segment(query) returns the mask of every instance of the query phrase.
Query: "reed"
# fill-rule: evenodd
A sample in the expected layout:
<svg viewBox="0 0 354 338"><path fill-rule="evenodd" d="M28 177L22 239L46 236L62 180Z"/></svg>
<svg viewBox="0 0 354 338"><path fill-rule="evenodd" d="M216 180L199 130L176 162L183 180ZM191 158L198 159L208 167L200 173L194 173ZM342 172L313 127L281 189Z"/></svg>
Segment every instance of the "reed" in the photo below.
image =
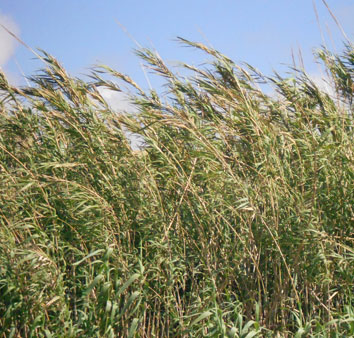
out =
<svg viewBox="0 0 354 338"><path fill-rule="evenodd" d="M106 66L94 69L88 82L69 76L55 58L43 52L44 70L31 78L31 87L15 87L9 84L4 75L0 76L0 333L2 337L297 337L354 337L353 281L354 277L354 160L353 99L354 49L349 43L340 56L323 49L317 52L330 78L331 95L324 91L301 70L294 71L295 77L285 78L277 74L267 77L247 65L241 67L219 52L204 45L180 39L181 43L205 51L212 59L209 65L199 68L187 64L183 66L190 74L188 78L177 76L153 50L141 49L137 53L152 70L164 79L166 94L142 90L132 79ZM102 86L120 92L119 80L131 86L130 96L135 108L130 112L113 111L100 93ZM132 150L127 131L143 140L142 151ZM269 95L261 90L260 82L270 84L277 94Z"/></svg>

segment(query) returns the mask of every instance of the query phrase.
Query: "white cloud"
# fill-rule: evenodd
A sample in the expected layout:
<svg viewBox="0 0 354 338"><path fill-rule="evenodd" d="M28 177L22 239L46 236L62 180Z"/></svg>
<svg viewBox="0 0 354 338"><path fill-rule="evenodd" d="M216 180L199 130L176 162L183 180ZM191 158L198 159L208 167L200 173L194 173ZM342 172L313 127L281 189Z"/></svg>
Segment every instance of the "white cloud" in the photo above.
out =
<svg viewBox="0 0 354 338"><path fill-rule="evenodd" d="M113 91L107 88L103 87L99 88L99 92L109 105L113 111L120 112L124 112L133 113L137 111L137 109L130 100L128 95L122 92ZM144 142L141 136L134 134L123 128L126 136L130 141L130 145L133 150L139 150Z"/></svg>
<svg viewBox="0 0 354 338"><path fill-rule="evenodd" d="M125 111L132 113L130 112L136 111L136 109L129 99L128 95L122 92L119 92L111 90L107 88L102 87L98 89L100 90L99 91L102 96L114 111L120 112Z"/></svg>
<svg viewBox="0 0 354 338"><path fill-rule="evenodd" d="M333 85L327 75L321 74L323 73L317 72L319 73L312 73L308 74L308 76L315 84L320 90L328 94L333 97L335 97L336 94Z"/></svg>
<svg viewBox="0 0 354 338"><path fill-rule="evenodd" d="M0 67L5 65L14 53L17 43L14 37L9 34L1 25L5 26L11 32L18 36L20 31L18 26L11 17L10 17L1 13L0 14Z"/></svg>

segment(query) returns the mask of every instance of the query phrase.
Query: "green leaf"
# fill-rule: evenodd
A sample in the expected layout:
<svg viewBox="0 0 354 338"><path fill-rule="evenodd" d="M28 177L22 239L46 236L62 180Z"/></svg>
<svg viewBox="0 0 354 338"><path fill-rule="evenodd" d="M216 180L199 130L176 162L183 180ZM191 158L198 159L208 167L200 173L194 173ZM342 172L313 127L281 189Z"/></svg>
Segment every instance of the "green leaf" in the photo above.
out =
<svg viewBox="0 0 354 338"><path fill-rule="evenodd" d="M90 253L90 254L85 257L79 261L72 264L74 266L76 266L80 264L89 258L98 254L104 251L103 249L99 249L95 251Z"/></svg>
<svg viewBox="0 0 354 338"><path fill-rule="evenodd" d="M192 326L206 318L207 318L213 314L213 313L209 311L206 311L200 315L192 322L191 326Z"/></svg>
<svg viewBox="0 0 354 338"><path fill-rule="evenodd" d="M84 291L85 296L89 295L90 293L93 289L95 287L100 283L100 281L104 279L104 275L100 274L98 275L94 278L94 279L89 285L85 291L85 293Z"/></svg>
<svg viewBox="0 0 354 338"><path fill-rule="evenodd" d="M132 283L140 277L140 274L136 273L132 275L129 279L129 280L124 283L122 287L118 290L117 295L119 295L123 293Z"/></svg>
<svg viewBox="0 0 354 338"><path fill-rule="evenodd" d="M133 338L137 329L139 323L139 319L138 318L134 318L128 332L128 338Z"/></svg>

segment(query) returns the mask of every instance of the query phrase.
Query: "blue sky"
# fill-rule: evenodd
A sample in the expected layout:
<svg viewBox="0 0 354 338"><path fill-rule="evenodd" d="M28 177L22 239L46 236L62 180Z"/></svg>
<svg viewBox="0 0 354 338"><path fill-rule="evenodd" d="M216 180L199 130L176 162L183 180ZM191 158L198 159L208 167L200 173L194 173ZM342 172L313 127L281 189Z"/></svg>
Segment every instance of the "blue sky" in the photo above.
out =
<svg viewBox="0 0 354 338"><path fill-rule="evenodd" d="M297 58L300 47L308 72L318 74L318 67L313 63L312 50L325 43L330 49L341 50L343 37L321 0L315 0L320 22L325 40L321 38L321 31L318 26L312 0L222 0L216 1L202 0L159 1L130 0L124 1L108 0L2 0L0 4L0 22L13 31L32 48L41 48L52 54L63 63L70 73L76 76L87 73L90 66L103 63L129 75L144 87L148 86L138 58L134 56L132 49L136 47L130 37L123 31L118 22L125 27L131 36L143 46L155 48L164 59L173 66L178 60L198 65L207 59L204 55L183 47L175 41L177 35L191 40L203 42L214 47L238 62L246 61L269 75L273 69L286 70L284 64L290 64L292 50ZM21 74L30 75L40 68L40 64L27 49L17 43L0 26L0 65L13 82L22 83ZM349 39L354 40L354 0L326 0L329 6L340 22Z"/></svg>

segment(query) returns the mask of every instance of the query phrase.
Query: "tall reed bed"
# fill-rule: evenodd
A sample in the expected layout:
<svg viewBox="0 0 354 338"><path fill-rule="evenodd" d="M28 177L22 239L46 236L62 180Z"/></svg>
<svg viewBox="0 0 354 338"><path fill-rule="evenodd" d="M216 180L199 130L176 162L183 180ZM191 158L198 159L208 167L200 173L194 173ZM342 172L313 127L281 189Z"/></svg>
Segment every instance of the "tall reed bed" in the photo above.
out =
<svg viewBox="0 0 354 338"><path fill-rule="evenodd" d="M317 52L329 75L331 92L324 91L301 70L295 70L293 79L279 76L265 77L248 65L241 67L217 51L200 44L180 39L183 43L206 52L213 59L209 65L199 68L185 64L190 76L186 78L176 75L153 51L142 49L137 53L155 73L164 78L166 94L160 95L155 91L145 92L130 78L107 67L93 69L90 83L71 77L52 56L42 53L45 70L31 78L31 86L21 88L10 85L2 73L0 80L1 95L0 118L0 333L2 337L124 337L354 337L354 212L353 97L354 51L349 43L341 56L324 50ZM117 80L132 85L133 112L114 112L100 93L102 86L120 92ZM132 150L127 131L144 142L141 151ZM275 94L268 95L258 85L262 82L272 85Z"/></svg>

